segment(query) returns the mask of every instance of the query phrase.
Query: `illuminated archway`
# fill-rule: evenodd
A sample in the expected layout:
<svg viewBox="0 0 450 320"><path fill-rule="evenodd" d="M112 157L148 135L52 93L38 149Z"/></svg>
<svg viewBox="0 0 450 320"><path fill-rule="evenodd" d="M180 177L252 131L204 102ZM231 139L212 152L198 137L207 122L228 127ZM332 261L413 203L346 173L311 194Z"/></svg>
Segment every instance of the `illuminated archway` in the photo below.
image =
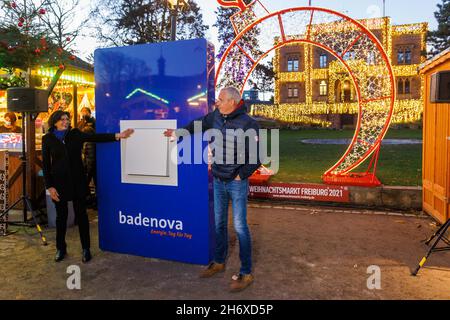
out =
<svg viewBox="0 0 450 320"><path fill-rule="evenodd" d="M227 1L218 0L219 4L226 7L235 7L241 10L231 17L236 36L221 58L216 75L216 87L225 78L227 83L235 86L242 91L253 70L272 51L291 44L300 43L306 44L306 48L316 46L332 54L346 69L354 86L359 107L358 120L352 141L343 156L322 176L325 183L367 185L380 185L375 176L375 172L379 149L391 121L396 94L395 90L393 70L388 57L380 42L367 26L341 13L319 7L304 7L292 8L270 13L259 0L255 0L250 5L245 5L242 0ZM368 169L363 173L351 172L372 156ZM228 71L234 68L240 69L235 73ZM259 50L253 50L255 41ZM313 69L310 63L307 67Z"/></svg>

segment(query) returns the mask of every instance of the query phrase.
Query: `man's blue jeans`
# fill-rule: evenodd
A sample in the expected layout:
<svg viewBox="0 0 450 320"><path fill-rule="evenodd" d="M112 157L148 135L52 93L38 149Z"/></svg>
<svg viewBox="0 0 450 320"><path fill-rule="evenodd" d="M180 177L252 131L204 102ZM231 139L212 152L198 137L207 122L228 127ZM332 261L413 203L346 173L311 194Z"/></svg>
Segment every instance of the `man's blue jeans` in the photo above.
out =
<svg viewBox="0 0 450 320"><path fill-rule="evenodd" d="M242 180L235 180L228 182L224 182L214 177L214 200L215 222L216 244L214 261L218 263L225 263L228 251L228 234L227 230L228 224L228 209L229 201L231 198L234 226L239 242L239 252L241 264L240 274L250 274L252 270L251 251L251 238L247 222L247 207L248 185L248 179Z"/></svg>

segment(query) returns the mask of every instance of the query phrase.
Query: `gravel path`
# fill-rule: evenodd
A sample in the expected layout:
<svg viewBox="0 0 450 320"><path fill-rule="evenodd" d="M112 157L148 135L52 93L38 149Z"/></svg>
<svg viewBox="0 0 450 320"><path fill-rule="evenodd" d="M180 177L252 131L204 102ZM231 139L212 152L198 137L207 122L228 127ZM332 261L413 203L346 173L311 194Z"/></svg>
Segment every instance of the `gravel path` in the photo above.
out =
<svg viewBox="0 0 450 320"><path fill-rule="evenodd" d="M227 289L230 276L239 269L238 246L234 232L230 232L230 255L226 272L213 279L199 279L200 266L140 257L101 252L98 248L97 223L95 213L90 211L93 259L89 264L82 264L77 229L72 228L67 232L69 256L61 263L53 263L55 233L53 229L44 230L51 245L43 247L33 228L19 228L17 233L0 239L0 299L439 299L448 299L450 295L450 253L434 253L417 277L410 276L409 270L415 266L427 248L421 243L435 228L432 219L356 210L300 206L268 206L261 204L252 204L248 214L254 247L254 267L255 283L245 291L235 294L228 293ZM81 290L68 290L66 286L67 268L71 265L79 265L81 269ZM375 264L381 268L381 290L368 290L367 285L367 267Z"/></svg>

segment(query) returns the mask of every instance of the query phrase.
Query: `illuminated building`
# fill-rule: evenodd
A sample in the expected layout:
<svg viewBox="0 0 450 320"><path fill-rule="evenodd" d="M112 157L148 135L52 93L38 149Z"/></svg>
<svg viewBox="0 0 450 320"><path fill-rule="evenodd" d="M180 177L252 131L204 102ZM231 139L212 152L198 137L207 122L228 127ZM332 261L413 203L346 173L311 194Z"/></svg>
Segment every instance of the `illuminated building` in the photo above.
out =
<svg viewBox="0 0 450 320"><path fill-rule="evenodd" d="M330 53L318 47L302 43L294 43L275 50L274 66L276 74L275 87L275 106L254 106L254 115L271 117L285 122L314 124L336 128L356 126L358 109L357 96L350 75L342 63ZM425 61L426 49L426 35L428 28L427 22L407 25L392 25L390 17L372 19L358 20L374 34L384 47L391 61L396 79L397 100L395 104L392 124L417 122L421 120L423 109L423 81L418 71L419 65ZM369 79L377 77L377 63L369 51L365 61L355 59L353 52L350 50L343 56L350 66L364 72ZM343 32L334 24L324 25L319 26L322 32L329 33ZM290 116L288 122L283 115L295 113L295 117Z"/></svg>

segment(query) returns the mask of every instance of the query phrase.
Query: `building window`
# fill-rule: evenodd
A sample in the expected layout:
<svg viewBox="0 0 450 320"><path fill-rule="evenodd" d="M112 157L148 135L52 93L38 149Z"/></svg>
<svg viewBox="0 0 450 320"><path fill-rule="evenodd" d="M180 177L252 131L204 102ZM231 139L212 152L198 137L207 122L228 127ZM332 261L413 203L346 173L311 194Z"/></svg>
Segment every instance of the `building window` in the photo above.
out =
<svg viewBox="0 0 450 320"><path fill-rule="evenodd" d="M405 94L409 94L411 93L411 89L410 80L408 79L406 79L404 83L404 92Z"/></svg>
<svg viewBox="0 0 450 320"><path fill-rule="evenodd" d="M401 79L399 79L398 82L398 90L397 88L398 94L403 94L404 92L404 81Z"/></svg>
<svg viewBox="0 0 450 320"><path fill-rule="evenodd" d="M397 60L398 64L403 64L404 62L404 52L403 50L399 50L397 54Z"/></svg>
<svg viewBox="0 0 450 320"><path fill-rule="evenodd" d="M375 52L369 52L367 58L367 64L370 65L375 65L376 63L376 59Z"/></svg>
<svg viewBox="0 0 450 320"><path fill-rule="evenodd" d="M356 56L354 51L349 51L345 53L343 57L343 58L345 61L353 59L355 59Z"/></svg>
<svg viewBox="0 0 450 320"><path fill-rule="evenodd" d="M403 49L399 49L397 53L397 60L398 64L411 64L412 62L412 50L409 48L401 48Z"/></svg>
<svg viewBox="0 0 450 320"><path fill-rule="evenodd" d="M297 86L291 86L289 87L288 88L288 98L298 98L299 94L299 92L297 91L299 91Z"/></svg>
<svg viewBox="0 0 450 320"><path fill-rule="evenodd" d="M320 57L320 68L327 68L328 66L327 55L325 54L321 54Z"/></svg>
<svg viewBox="0 0 450 320"><path fill-rule="evenodd" d="M326 96L327 94L327 84L325 80L322 80L320 83L319 88L320 88L319 92L320 90L320 96Z"/></svg>
<svg viewBox="0 0 450 320"><path fill-rule="evenodd" d="M398 82L398 90L397 88L398 94L411 94L411 80L409 79L399 79Z"/></svg>
<svg viewBox="0 0 450 320"><path fill-rule="evenodd" d="M410 49L406 49L405 52L405 64L411 64L412 58L412 53Z"/></svg>
<svg viewBox="0 0 450 320"><path fill-rule="evenodd" d="M287 71L290 72L298 72L299 70L299 58L297 57L288 57L287 66Z"/></svg>

